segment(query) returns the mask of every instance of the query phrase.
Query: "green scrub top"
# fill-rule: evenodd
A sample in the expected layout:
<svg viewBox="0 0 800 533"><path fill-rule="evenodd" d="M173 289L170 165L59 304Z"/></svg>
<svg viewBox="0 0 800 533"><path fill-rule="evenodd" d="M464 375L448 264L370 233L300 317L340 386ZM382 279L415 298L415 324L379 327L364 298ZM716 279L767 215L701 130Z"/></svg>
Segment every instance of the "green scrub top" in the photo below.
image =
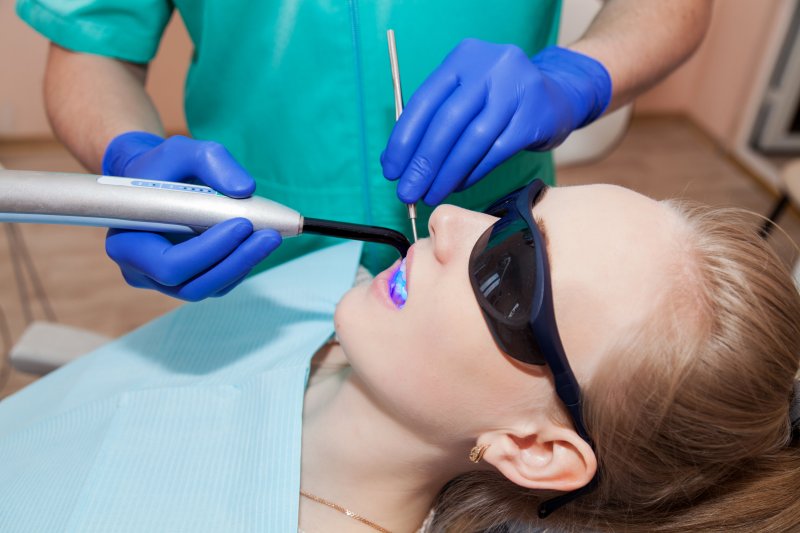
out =
<svg viewBox="0 0 800 533"><path fill-rule="evenodd" d="M556 40L561 0L348 0L280 0L253 2L221 0L18 0L17 11L21 18L52 41L68 49L142 63L151 61L175 4L195 45L185 89L186 117L192 137L221 142L256 179L256 194L288 205L306 216L391 227L410 235L406 206L396 197L396 183L383 179L380 158L395 120L386 30L395 29L404 93L408 98L461 40L470 37L498 43L513 43L532 55ZM480 211L494 199L537 177L553 183L553 163L549 153L520 152L467 191L451 194L447 202ZM259 268L265 268L340 240L307 235L286 240ZM361 261L375 273L396 259L396 251L384 245L367 245ZM420 202L418 228L425 237L430 209Z"/></svg>

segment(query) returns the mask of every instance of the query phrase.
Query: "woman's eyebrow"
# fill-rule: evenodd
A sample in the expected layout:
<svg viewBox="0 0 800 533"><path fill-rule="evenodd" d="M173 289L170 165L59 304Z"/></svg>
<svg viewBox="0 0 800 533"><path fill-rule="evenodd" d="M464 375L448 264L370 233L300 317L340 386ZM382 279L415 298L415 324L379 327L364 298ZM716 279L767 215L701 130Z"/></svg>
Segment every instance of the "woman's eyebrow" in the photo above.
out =
<svg viewBox="0 0 800 533"><path fill-rule="evenodd" d="M545 249L548 250L549 248L549 242L547 230L546 226L543 219L539 216L534 213L532 213L533 218L542 236L545 245ZM540 202L544 199L547 193L550 189L550 187L546 187L540 194L533 205L532 209Z"/></svg>
<svg viewBox="0 0 800 533"><path fill-rule="evenodd" d="M546 251L549 250L550 245L549 244L549 240L546 226L543 219L541 217L534 215L534 220L542 236Z"/></svg>

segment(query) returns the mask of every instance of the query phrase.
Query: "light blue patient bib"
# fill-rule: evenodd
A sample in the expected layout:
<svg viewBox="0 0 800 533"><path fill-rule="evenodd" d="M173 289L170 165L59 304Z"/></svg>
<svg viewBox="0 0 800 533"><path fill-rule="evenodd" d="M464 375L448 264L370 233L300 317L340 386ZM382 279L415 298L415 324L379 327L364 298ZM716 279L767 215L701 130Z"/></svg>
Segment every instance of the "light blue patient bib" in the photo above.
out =
<svg viewBox="0 0 800 533"><path fill-rule="evenodd" d="M353 282L361 250L360 244L348 243L322 250L277 267L247 281L224 298L184 306L107 345L40 380L0 403L0 530L4 532L216 532L297 532L303 396L311 357L333 332L333 314L336 304Z"/></svg>

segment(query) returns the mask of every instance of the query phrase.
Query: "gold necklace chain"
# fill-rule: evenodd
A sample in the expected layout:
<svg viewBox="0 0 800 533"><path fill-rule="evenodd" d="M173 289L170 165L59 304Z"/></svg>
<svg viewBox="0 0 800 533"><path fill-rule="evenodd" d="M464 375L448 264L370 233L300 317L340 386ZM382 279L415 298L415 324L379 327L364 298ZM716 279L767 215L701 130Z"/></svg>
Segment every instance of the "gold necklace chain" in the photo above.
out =
<svg viewBox="0 0 800 533"><path fill-rule="evenodd" d="M391 531L366 518L355 513L333 502L307 492L303 490L300 490L300 495L304 497L333 509L347 516L356 520L369 527L382 533L391 533Z"/></svg>

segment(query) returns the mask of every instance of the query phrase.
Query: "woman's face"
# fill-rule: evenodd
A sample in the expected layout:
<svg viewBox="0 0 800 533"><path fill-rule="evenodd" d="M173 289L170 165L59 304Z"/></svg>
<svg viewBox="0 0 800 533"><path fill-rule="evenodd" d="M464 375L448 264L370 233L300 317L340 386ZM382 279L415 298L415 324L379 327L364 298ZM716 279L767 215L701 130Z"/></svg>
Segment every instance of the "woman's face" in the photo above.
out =
<svg viewBox="0 0 800 533"><path fill-rule="evenodd" d="M371 395L385 408L433 438L467 438L510 422L513 417L552 409L557 405L548 367L521 364L498 349L481 314L468 277L468 259L475 242L496 218L447 205L436 208L429 222L430 238L415 243L407 258L408 299L403 309L397 309L388 297L387 282L393 268L375 278L371 285L357 287L346 294L336 311L336 329L349 360ZM679 220L667 207L629 190L606 185L550 189L532 210L546 234L556 318L567 357L580 383L589 382L606 349L649 313L666 283L666 272L679 254Z"/></svg>

